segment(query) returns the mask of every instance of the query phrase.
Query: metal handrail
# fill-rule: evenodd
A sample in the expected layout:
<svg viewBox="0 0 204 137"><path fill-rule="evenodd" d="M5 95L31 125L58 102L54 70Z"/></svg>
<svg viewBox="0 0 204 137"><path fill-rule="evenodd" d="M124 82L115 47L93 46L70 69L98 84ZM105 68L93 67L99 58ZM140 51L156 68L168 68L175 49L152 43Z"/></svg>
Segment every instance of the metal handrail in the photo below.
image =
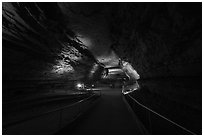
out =
<svg viewBox="0 0 204 137"><path fill-rule="evenodd" d="M78 101L74 103L70 104L66 106L61 107L50 111L44 112L40 114L34 116L28 117L30 118L25 118L25 119L14 122L8 124L3 126L3 128L6 128L10 126L16 125L20 123L34 119L39 117L45 115L58 111L62 110L66 108L68 108L75 105L85 101L93 97L94 96L96 95L94 94L90 96L89 97Z"/></svg>
<svg viewBox="0 0 204 137"><path fill-rule="evenodd" d="M131 99L139 105L151 112L166 120L173 124L186 131L190 133L190 134L197 135L195 133L187 129L180 125L175 122L174 122L171 120L167 118L156 112L151 109L140 103L134 98L130 95L128 94L127 94Z"/></svg>

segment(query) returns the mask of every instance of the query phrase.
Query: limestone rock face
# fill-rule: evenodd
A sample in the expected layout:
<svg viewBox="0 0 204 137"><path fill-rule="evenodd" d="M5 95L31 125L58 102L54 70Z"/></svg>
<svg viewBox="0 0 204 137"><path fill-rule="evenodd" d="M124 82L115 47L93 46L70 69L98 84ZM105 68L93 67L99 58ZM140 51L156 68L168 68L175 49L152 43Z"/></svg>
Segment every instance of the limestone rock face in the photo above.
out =
<svg viewBox="0 0 204 137"><path fill-rule="evenodd" d="M3 58L2 64L3 64L3 99L10 99L13 97L32 94L39 94L50 91L50 89L54 90L57 88L65 88L70 89L73 83L69 81L83 80L86 81L89 77L89 73L93 66L97 62L95 58L85 45L78 40L75 33L70 28L69 23L70 19L64 15L57 3L29 3L16 2L12 3L3 3L2 9L3 27L3 42L2 46Z"/></svg>
<svg viewBox="0 0 204 137"><path fill-rule="evenodd" d="M202 7L202 3L105 3L101 4L91 3L2 3L3 43L2 49L3 53L3 80L7 81L24 80L55 80L59 81L80 80L84 80L89 79L94 64L104 63L106 67L117 66L119 58L123 59L131 64L138 73L141 79L145 78L177 76L201 76L202 37L202 19L201 15ZM98 79L102 71L101 66L97 68L101 68L92 75ZM90 79L94 82L94 77Z"/></svg>
<svg viewBox="0 0 204 137"><path fill-rule="evenodd" d="M69 19L65 17L57 3L3 3L3 61L4 79L10 80L17 79L53 79L57 78L70 79L87 76L85 75L96 61L95 58L85 45L77 40L75 35L73 31L69 28ZM73 77L72 73L76 73L74 77ZM82 76L76 76L77 74Z"/></svg>
<svg viewBox="0 0 204 137"><path fill-rule="evenodd" d="M202 40L201 35L202 31L201 10L201 3L133 3L129 3L119 4L118 2L118 6L114 6L111 19L112 25L111 29L112 35L115 43L113 47L118 55L119 56L128 60L138 72L142 78L147 77L183 76L196 76L201 75L201 58L202 54L201 50L202 46Z"/></svg>

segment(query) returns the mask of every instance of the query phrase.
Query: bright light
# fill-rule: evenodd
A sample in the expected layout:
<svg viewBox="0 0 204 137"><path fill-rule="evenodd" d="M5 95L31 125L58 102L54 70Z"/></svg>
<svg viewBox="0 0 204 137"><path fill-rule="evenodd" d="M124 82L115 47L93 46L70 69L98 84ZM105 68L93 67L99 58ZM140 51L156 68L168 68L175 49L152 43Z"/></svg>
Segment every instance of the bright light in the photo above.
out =
<svg viewBox="0 0 204 137"><path fill-rule="evenodd" d="M123 70L119 68L115 69L111 69L107 70L109 71L109 74L116 74L123 73Z"/></svg>
<svg viewBox="0 0 204 137"><path fill-rule="evenodd" d="M77 86L78 88L82 88L84 86L82 84L78 83Z"/></svg>
<svg viewBox="0 0 204 137"><path fill-rule="evenodd" d="M80 90L84 89L84 84L82 83L77 83L76 85L76 89Z"/></svg>

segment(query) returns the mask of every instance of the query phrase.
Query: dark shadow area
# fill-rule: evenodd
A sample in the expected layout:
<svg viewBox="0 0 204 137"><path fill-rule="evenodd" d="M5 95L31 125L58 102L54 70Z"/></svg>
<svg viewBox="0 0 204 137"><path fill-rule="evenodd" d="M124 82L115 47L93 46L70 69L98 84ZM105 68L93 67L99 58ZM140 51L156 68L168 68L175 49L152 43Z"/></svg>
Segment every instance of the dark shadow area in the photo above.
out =
<svg viewBox="0 0 204 137"><path fill-rule="evenodd" d="M188 78L184 77L174 78L161 78L149 80L144 80L140 81L141 89L130 94L136 100L143 105L149 108L159 114L165 117L187 129L195 134L201 134L202 124L202 100L201 77L192 77ZM142 120L148 130L153 134L192 134L182 129L168 121L138 105L133 101L129 98L127 99L133 108L138 117Z"/></svg>
<svg viewBox="0 0 204 137"><path fill-rule="evenodd" d="M147 134L140 129L146 129L149 134L202 134L202 31L202 2L196 2L111 2L96 3L88 2L6 2L2 2L2 128L3 134L86 134L115 135ZM140 88L131 93L125 95L121 93L127 84L132 89L130 82L135 83L138 81ZM146 107L180 125L191 132L187 132L150 111ZM129 63L132 69L127 74L120 62ZM135 73L138 73L138 78L132 79ZM145 106L141 106L137 102Z"/></svg>

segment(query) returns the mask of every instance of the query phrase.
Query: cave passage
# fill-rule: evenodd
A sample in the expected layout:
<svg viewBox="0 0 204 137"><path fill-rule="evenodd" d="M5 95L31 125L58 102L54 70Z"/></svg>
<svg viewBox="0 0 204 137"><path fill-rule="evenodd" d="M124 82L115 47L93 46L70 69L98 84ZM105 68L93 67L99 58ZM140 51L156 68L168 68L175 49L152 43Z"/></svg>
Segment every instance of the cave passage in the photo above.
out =
<svg viewBox="0 0 204 137"><path fill-rule="evenodd" d="M9 135L51 135L56 134L71 135L135 135L139 134L158 135L173 135L202 134L202 9L202 2L184 2L180 3L168 2L121 2L51 2L2 2L2 134Z"/></svg>

